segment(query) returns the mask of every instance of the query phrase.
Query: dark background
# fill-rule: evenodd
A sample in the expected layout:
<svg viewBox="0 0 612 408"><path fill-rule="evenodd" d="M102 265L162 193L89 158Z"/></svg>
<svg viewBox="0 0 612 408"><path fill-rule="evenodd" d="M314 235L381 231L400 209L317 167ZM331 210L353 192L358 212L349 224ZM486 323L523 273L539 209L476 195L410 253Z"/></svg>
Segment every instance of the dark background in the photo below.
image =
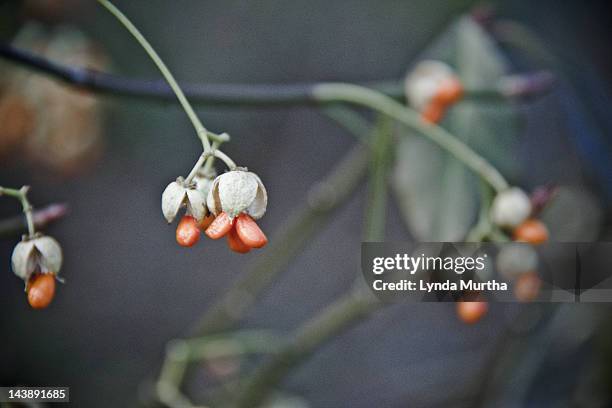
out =
<svg viewBox="0 0 612 408"><path fill-rule="evenodd" d="M34 166L2 165L1 185L31 184L34 204L64 201L70 204L70 215L47 230L61 242L66 256L63 273L67 281L48 310L33 312L26 304L21 283L9 269L10 254L17 238L0 240L0 384L70 386L73 405L87 407L134 406L146 389L146 382L158 371L166 342L183 335L227 285L258 256L256 252L242 257L229 252L224 243L204 240L191 251L176 247L173 227L167 226L160 213L160 195L165 185L178 175L187 173L201 149L183 112L175 105L105 97L108 110L106 129L107 150L101 160L86 174L66 180L54 178ZM401 78L419 51L466 5L447 1L323 1L293 2L271 1L117 1L118 5L145 34L180 80L195 82L274 83L327 80L350 82ZM392 306L326 346L283 385L317 407L471 406L460 396L482 388L483 375L509 317L518 312L516 305L492 305L490 314L478 326L464 326L456 318L451 303ZM233 141L224 148L236 161L256 171L265 182L270 198L267 215L260 224L270 235L306 198L307 187L323 177L355 141L350 135L309 108L232 109L208 107L197 110L211 130L230 132ZM252 310L244 326L289 330L343 293L359 273L359 253L365 187L351 201L306 248ZM526 368L531 386L521 386L522 373L509 374L506 406L552 406L576 398L588 374L595 378L586 387L604 387L609 378L591 368L605 361L597 339L575 336L592 316L607 316L608 306L569 305L552 320L553 331L529 341L521 351L526 357L536 350L542 364ZM515 1L497 3L498 14L526 23L546 40L600 77L603 91L610 91L612 57L609 47L611 17L606 2ZM65 17L105 47L114 62L114 71L128 76L158 78L159 74L138 45L110 15L98 7L83 6ZM571 167L556 172L558 181L582 179L598 194L603 188L597 178L591 176L588 157L573 158ZM387 239L399 241L409 238L394 204L389 205ZM10 200L0 201L0 216L17 215L17 205ZM548 112L555 99L530 104L530 112ZM569 144L562 132L546 135L547 144ZM529 140L537 140L545 130L536 124L527 128ZM512 392L514 386L526 391L518 405ZM548 120L555 122L564 118L553 110Z"/></svg>

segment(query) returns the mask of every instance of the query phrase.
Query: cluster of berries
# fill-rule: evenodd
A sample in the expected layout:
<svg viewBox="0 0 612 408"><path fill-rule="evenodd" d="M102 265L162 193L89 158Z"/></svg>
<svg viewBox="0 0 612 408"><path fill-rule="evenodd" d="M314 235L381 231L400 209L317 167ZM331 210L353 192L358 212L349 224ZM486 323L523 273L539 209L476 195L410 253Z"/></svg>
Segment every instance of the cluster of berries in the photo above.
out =
<svg viewBox="0 0 612 408"><path fill-rule="evenodd" d="M526 243L530 245L512 245L503 247L497 258L497 270L509 281L513 282L513 292L516 299L520 302L531 302L538 298L542 283L537 271L538 259L537 254L531 245L537 245L545 243L549 238L549 232L545 224L537 218L538 214L553 196L554 190L549 188L542 188L535 191L530 198L521 188L513 187L498 194L493 201L491 209L491 220L498 227L502 229L517 243ZM457 314L462 321L469 324L477 323L487 312L489 306L485 300L463 301L457 303Z"/></svg>
<svg viewBox="0 0 612 408"><path fill-rule="evenodd" d="M175 219L180 209L184 207L185 213L178 224L176 232L177 244L190 248L198 242L202 231L211 239L227 238L228 246L235 252L246 253L255 248L261 248L267 244L267 238L255 221L264 215L267 207L267 192L259 177L243 168L238 168L215 177L211 174L198 174L191 183L180 178L168 185L162 195L162 211L169 224Z"/></svg>

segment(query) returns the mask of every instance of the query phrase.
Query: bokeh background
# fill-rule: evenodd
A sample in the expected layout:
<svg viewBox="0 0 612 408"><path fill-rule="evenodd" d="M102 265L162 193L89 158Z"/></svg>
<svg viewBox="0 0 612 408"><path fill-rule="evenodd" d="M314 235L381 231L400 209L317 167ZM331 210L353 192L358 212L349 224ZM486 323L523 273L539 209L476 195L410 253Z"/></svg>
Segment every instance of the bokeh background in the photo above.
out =
<svg viewBox="0 0 612 408"><path fill-rule="evenodd" d="M17 149L1 157L0 186L31 185L34 205L68 202L70 214L47 229L64 247L66 285L60 286L54 304L45 311L31 311L26 302L21 281L10 272L9 259L18 234L0 239L0 385L69 385L74 407L136 406L144 402L163 358L166 342L185 336L204 311L240 273L257 261L258 251L241 257L227 250L225 243L204 240L190 251L176 246L173 229L161 218L160 195L167 183L190 169L201 150L184 113L176 104L105 96L94 101L102 116L69 117L59 123L58 134L99 132L100 138L85 159L66 168L44 159L55 149L63 152L74 139L58 137L26 152ZM606 305L524 306L495 304L479 324L467 327L456 318L453 304L413 304L391 306L328 344L285 380L282 388L315 407L477 406L513 407L610 406L610 308ZM400 80L412 64L462 15L478 5L467 1L382 1L348 0L295 2L278 1L155 1L117 1L160 53L179 80L198 83L286 83L320 81ZM550 182L563 186L566 193L548 219L553 240L607 239L612 180L610 169L610 101L612 62L609 46L611 17L606 2L512 1L490 3L495 20L514 20L531 28L567 65L540 65L520 52L499 46L511 73L546 68L563 78L549 94L512 105L519 124L512 151L493 135L483 150L503 146L494 153L513 163L512 182L530 188ZM262 176L270 196L268 212L260 224L271 237L297 207L306 205L309 187L324 177L357 140L311 107L235 108L204 106L197 109L208 128L233 135L224 151ZM366 182L293 261L249 313L241 327L262 327L287 332L345 292L358 274ZM153 63L117 22L93 2L61 1L22 2L2 1L3 41L8 42L29 22L37 21L43 37L56 35L60 26L78 29L94 44L104 69L130 77L160 78ZM389 201L386 240L412 240L396 200ZM18 89L32 79L25 70L15 77L15 66L2 61L2 81ZM16 202L0 199L0 217L19 215ZM508 328L524 307L531 308L530 319ZM79 120L96 121L96 130L79 131ZM196 377L186 388L197 401L200 388ZM427 181L434 192L444 179L435 177ZM503 377L492 375L503 368Z"/></svg>

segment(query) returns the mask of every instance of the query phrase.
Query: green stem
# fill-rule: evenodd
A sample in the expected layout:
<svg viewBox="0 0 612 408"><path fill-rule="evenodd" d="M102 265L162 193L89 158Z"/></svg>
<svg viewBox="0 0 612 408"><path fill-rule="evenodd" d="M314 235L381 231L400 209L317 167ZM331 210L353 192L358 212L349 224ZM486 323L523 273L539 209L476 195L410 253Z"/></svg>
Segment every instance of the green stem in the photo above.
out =
<svg viewBox="0 0 612 408"><path fill-rule="evenodd" d="M468 146L439 126L423 122L416 112L381 93L364 87L348 84L336 83L338 84L324 84L316 86L313 91L314 96L321 102L342 101L368 107L391 117L403 124L421 133L450 153L492 186L498 192L508 189L508 183L495 167Z"/></svg>
<svg viewBox="0 0 612 408"><path fill-rule="evenodd" d="M144 49L156 65L176 95L179 101L194 127L198 136L201 140L205 152L211 151L211 145L209 139L209 133L201 122L172 74L163 61L151 45L130 20L115 6L109 0L98 0L98 2L117 18L133 36Z"/></svg>
<svg viewBox="0 0 612 408"><path fill-rule="evenodd" d="M366 318L383 304L362 285L358 279L349 293L325 308L323 311L300 327L293 338L267 361L255 370L244 383L235 403L235 408L244 408L257 406L265 400L271 391L287 373L311 355L317 348L346 330L354 324ZM367 209L364 241L383 241L386 216L387 179L392 148L392 122L385 117L380 117L372 138L371 154L369 204Z"/></svg>
<svg viewBox="0 0 612 408"><path fill-rule="evenodd" d="M197 174L200 169L205 163L205 162L213 156L210 152L205 152L200 155L200 156L196 162L192 169L188 175L185 179L185 184L187 185L191 183L193 179Z"/></svg>
<svg viewBox="0 0 612 408"><path fill-rule="evenodd" d="M380 116L372 138L371 149L371 156L368 198L368 202L365 216L364 235L366 241L376 242L384 240L388 186L388 174L391 162L393 121L387 116L381 115Z"/></svg>
<svg viewBox="0 0 612 408"><path fill-rule="evenodd" d="M207 159L202 169L203 173L206 175L210 174L214 164L215 158L214 154L212 156ZM214 141L212 145L212 149L215 150L219 147L221 143Z"/></svg>
<svg viewBox="0 0 612 408"><path fill-rule="evenodd" d="M488 185L481 183L480 194L481 198L479 212L479 218L476 224L468 233L465 240L467 242L481 242L490 235L493 227L490 217L490 210L492 199L492 192Z"/></svg>
<svg viewBox="0 0 612 408"><path fill-rule="evenodd" d="M22 186L19 190L15 189L2 187L0 185L0 196L5 195L10 196L16 198L20 201L26 220L28 231L28 235L31 239L36 233L33 218L33 207L30 203L27 197L27 194L29 190L29 186Z"/></svg>
<svg viewBox="0 0 612 408"><path fill-rule="evenodd" d="M289 371L310 355L324 343L368 316L383 304L371 294L364 295L360 290L353 290L324 309L324 311L301 326L287 344L274 353L271 358L255 369L243 385L232 408L250 408L259 406L268 396L270 392L284 377Z"/></svg>

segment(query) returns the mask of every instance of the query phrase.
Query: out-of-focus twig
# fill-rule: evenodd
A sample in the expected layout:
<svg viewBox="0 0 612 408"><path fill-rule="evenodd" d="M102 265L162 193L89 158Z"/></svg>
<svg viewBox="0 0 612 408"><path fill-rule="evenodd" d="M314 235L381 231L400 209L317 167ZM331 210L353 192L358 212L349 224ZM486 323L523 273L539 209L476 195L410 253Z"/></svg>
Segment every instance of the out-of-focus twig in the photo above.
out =
<svg viewBox="0 0 612 408"><path fill-rule="evenodd" d="M10 61L75 86L99 93L172 102L177 102L176 97L169 85L164 80L153 80L130 78L85 68L60 64L28 51L6 44L0 44L0 58ZM186 97L194 104L234 106L275 106L318 105L332 103L329 101L319 100L313 92L314 88L322 83L271 84L179 84ZM465 89L465 100L501 101L511 98L520 98L542 94L548 87L513 87L511 92L506 92L509 88L500 83L499 87L488 89ZM406 100L402 81L396 80L382 80L363 83L362 85L374 89L400 101Z"/></svg>
<svg viewBox="0 0 612 408"><path fill-rule="evenodd" d="M40 229L45 227L49 224L62 218L68 213L68 205L61 203L58 204L52 204L33 212L33 222L36 229ZM0 237L7 237L17 235L27 231L27 224L25 219L22 215L0 220Z"/></svg>
<svg viewBox="0 0 612 408"><path fill-rule="evenodd" d="M302 325L284 346L271 355L270 359L257 368L249 376L238 393L233 407L242 408L258 406L265 400L276 385L284 378L287 373L311 355L318 348L357 323L365 319L382 306L382 302L363 286L358 278L349 293L327 306L318 314ZM364 241L378 241L384 239L386 215L386 199L388 187L387 181L392 155L392 135L393 123L387 116L381 115L374 130L370 145L370 160L368 205L366 209L364 232Z"/></svg>
<svg viewBox="0 0 612 408"><path fill-rule="evenodd" d="M189 362L194 361L211 361L221 358L238 358L248 354L270 353L280 346L279 337L270 332L262 330L247 330L243 331L184 340L173 340L168 343L165 357L159 377L156 383L155 388L158 400L172 408L197 408L186 395L182 394L181 387Z"/></svg>

